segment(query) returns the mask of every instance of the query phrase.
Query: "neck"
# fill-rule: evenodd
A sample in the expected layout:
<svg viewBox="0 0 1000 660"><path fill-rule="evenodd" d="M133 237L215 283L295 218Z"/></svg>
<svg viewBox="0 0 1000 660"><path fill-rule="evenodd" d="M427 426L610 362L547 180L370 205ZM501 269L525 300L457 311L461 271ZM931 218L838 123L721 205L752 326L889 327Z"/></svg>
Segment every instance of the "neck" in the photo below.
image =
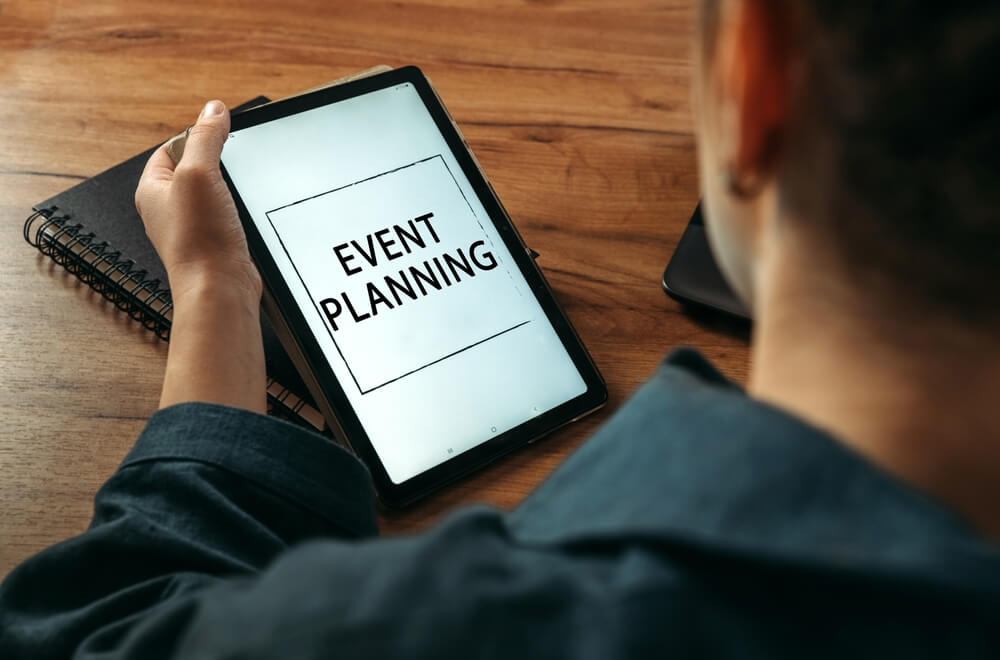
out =
<svg viewBox="0 0 1000 660"><path fill-rule="evenodd" d="M938 498L992 539L1000 539L1000 396L1000 340L961 327L955 322L938 320L930 310L923 318L865 298L869 291L848 291L829 276L831 264L818 264L813 257L817 252L788 238L761 261L749 391L755 397L782 408L831 433L839 441L898 478Z"/></svg>

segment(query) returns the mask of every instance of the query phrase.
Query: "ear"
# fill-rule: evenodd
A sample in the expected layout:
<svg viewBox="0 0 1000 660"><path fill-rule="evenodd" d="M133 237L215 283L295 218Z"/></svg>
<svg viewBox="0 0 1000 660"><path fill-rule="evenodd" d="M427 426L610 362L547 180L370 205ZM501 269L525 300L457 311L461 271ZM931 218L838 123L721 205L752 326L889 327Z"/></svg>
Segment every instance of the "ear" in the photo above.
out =
<svg viewBox="0 0 1000 660"><path fill-rule="evenodd" d="M793 25L787 4L770 0L723 0L720 7L714 62L710 71L720 104L720 153L734 186L747 185L757 187L772 174L788 115L793 54L791 39Z"/></svg>

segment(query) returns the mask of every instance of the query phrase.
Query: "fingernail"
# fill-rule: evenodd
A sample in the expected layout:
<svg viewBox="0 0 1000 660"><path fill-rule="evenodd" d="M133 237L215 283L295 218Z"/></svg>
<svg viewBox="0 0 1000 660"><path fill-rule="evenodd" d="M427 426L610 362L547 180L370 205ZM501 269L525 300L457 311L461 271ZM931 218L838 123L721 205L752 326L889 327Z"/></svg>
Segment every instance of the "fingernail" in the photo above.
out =
<svg viewBox="0 0 1000 660"><path fill-rule="evenodd" d="M209 101L204 107L201 113L200 117L214 116L223 114L224 106L220 101Z"/></svg>

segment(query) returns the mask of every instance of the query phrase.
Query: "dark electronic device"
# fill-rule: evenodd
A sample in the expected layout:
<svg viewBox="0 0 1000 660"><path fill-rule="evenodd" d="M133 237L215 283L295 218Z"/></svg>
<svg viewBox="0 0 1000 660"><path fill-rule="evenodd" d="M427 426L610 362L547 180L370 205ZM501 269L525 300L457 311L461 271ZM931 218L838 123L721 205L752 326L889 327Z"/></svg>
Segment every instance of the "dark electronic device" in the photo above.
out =
<svg viewBox="0 0 1000 660"><path fill-rule="evenodd" d="M662 279L662 285L665 292L673 298L683 303L719 310L744 319L749 319L750 315L745 306L733 292L725 280L711 252L699 203L664 272Z"/></svg>
<svg viewBox="0 0 1000 660"><path fill-rule="evenodd" d="M431 84L416 67L406 67L297 96L235 116L222 157L222 172L232 192L265 287L264 308L335 436L350 447L367 464L382 502L399 507L600 407L608 399L605 383Z"/></svg>

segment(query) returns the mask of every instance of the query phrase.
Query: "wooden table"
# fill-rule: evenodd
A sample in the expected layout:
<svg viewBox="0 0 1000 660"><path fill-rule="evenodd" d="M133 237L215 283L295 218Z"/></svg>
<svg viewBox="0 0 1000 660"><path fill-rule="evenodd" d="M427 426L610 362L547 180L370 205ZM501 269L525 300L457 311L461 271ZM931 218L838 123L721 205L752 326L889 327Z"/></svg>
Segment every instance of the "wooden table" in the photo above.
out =
<svg viewBox="0 0 1000 660"><path fill-rule="evenodd" d="M747 360L746 334L724 323L692 319L660 291L659 279L698 195L689 95L692 2L639 0L503 1L450 0L335 2L300 0L242 2L102 0L0 0L0 469L0 577L31 553L86 529L95 492L116 467L156 407L167 347L31 249L21 238L21 226L32 205L172 135L191 122L206 99L218 97L233 105L261 93L277 98L378 63L419 65L434 81L528 243L542 254L540 263L608 382L611 400L606 410L506 459L404 513L383 516L383 528L391 533L420 529L460 503L485 501L509 508L529 492L649 375L666 351L678 344L696 345L734 379L744 379Z"/></svg>

